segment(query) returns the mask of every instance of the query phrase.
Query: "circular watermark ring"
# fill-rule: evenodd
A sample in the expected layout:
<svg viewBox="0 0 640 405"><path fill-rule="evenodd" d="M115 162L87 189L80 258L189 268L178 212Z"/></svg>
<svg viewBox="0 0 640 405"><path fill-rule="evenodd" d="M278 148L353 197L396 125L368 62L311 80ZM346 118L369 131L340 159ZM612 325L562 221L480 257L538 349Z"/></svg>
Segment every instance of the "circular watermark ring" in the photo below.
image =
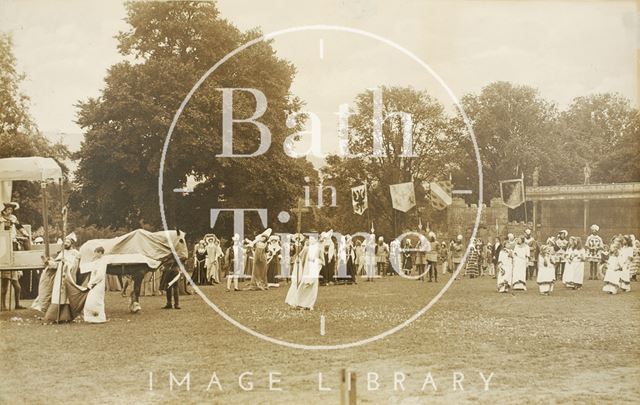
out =
<svg viewBox="0 0 640 405"><path fill-rule="evenodd" d="M478 207L472 233L471 240L475 239L480 221L483 201L483 178L481 158L473 129L469 119L457 98L441 77L426 63L410 51L398 44L379 35L355 28L332 25L305 25L275 31L261 36L249 41L230 52L203 74L191 89L180 105L171 123L164 142L161 156L158 180L158 191L161 219L164 230L169 241L169 231L166 219L163 194L164 166L167 152L175 126L185 107L193 95L207 78L224 63L232 57L255 44L267 40L286 34L305 31L338 31L351 33L374 39L396 49L423 67L445 90L454 103L470 134L476 158L479 178L479 192ZM405 328L425 313L440 299L453 283L463 268L472 246L469 244L456 270L448 281L438 293L422 308L403 322L379 334L352 342L332 345L309 345L286 341L269 336L254 330L242 324L224 312L208 298L190 278L173 245L169 244L175 259L178 264L183 275L187 277L197 293L207 304L226 320L243 331L271 343L295 349L312 350L329 350L346 349L361 346L387 337Z"/></svg>

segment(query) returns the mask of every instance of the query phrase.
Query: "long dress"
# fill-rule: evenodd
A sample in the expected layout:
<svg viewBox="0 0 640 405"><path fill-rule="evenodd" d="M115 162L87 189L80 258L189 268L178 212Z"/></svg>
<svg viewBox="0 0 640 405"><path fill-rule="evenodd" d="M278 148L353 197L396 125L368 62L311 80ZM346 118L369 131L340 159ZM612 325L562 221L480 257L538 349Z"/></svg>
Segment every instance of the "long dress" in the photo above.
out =
<svg viewBox="0 0 640 405"><path fill-rule="evenodd" d="M267 272L266 243L260 241L255 243L253 257L253 271L251 276L251 280L248 287L245 289L256 290L264 290L268 289L267 276Z"/></svg>
<svg viewBox="0 0 640 405"><path fill-rule="evenodd" d="M478 252L475 247L472 247L467 258L465 266L465 275L471 278L475 278L479 276L479 257Z"/></svg>
<svg viewBox="0 0 640 405"><path fill-rule="evenodd" d="M43 296L48 296L48 303L42 303L42 309L45 314L45 320L50 321L61 321L65 322L73 320L72 318L67 295L66 284L61 283L64 279L64 271L69 270L72 274L77 269L73 268L77 265L78 250L73 249L64 250L64 258L62 257L63 253L61 251L54 261L57 265L53 281L47 288L52 288L44 292Z"/></svg>
<svg viewBox="0 0 640 405"><path fill-rule="evenodd" d="M604 284L602 291L611 294L617 294L620 288L620 285L622 269L619 256L612 253L610 253L606 264L606 272L603 280Z"/></svg>
<svg viewBox="0 0 640 405"><path fill-rule="evenodd" d="M498 259L497 280L497 284L498 292L503 293L508 292L511 287L513 267L513 261L509 254L511 253L506 249L502 249L499 254Z"/></svg>
<svg viewBox="0 0 640 405"><path fill-rule="evenodd" d="M317 298L319 283L319 274L324 262L322 249L320 243L311 243L309 246L305 247L301 253L301 258L303 266L295 268L292 274L291 284L284 303L296 308L303 308L313 310Z"/></svg>
<svg viewBox="0 0 640 405"><path fill-rule="evenodd" d="M206 261L207 265L207 282L212 284L216 283L220 283L220 257L222 257L222 251L219 245L215 243L212 243L206 247L207 255Z"/></svg>
<svg viewBox="0 0 640 405"><path fill-rule="evenodd" d="M620 289L626 292L629 292L631 288L630 280L631 278L631 269L633 258L633 248L630 246L625 246L620 249L620 254L619 254L622 271L620 275Z"/></svg>
<svg viewBox="0 0 640 405"><path fill-rule="evenodd" d="M574 272L573 258L574 250L573 248L567 248L566 253L567 260L565 266L565 270L562 276L562 283L566 286L564 287L573 288Z"/></svg>
<svg viewBox="0 0 640 405"><path fill-rule="evenodd" d="M585 261L586 253L584 249L574 249L571 253L569 266L571 270L570 271L572 275L572 279L571 281L573 288L581 288L583 284L584 279L584 275Z"/></svg>
<svg viewBox="0 0 640 405"><path fill-rule="evenodd" d="M88 285L90 289L88 293L84 307L83 314L84 321L90 323L102 323L106 322L106 318L104 302L105 293L106 285L105 287L107 263L103 255L103 258L99 259L93 263L93 269L92 269Z"/></svg>
<svg viewBox="0 0 640 405"><path fill-rule="evenodd" d="M52 302L54 285L54 280L58 271L59 263L62 262L62 251L56 257L41 273L38 288L38 295L33 302L31 306L32 309L46 313ZM71 272L73 269L78 253L77 249L66 249L64 255L64 262ZM58 283L61 279L57 279ZM57 308L56 310L56 317L57 315Z"/></svg>
<svg viewBox="0 0 640 405"><path fill-rule="evenodd" d="M193 278L195 282L199 285L206 283L206 274L207 268L206 264L207 252L205 248L196 248L194 257L195 263L195 273Z"/></svg>
<svg viewBox="0 0 640 405"><path fill-rule="evenodd" d="M530 255L530 249L528 245L524 244L520 244L515 247L513 251L513 282L512 286L513 290L526 291L526 275L529 257Z"/></svg>
<svg viewBox="0 0 640 405"><path fill-rule="evenodd" d="M555 264L551 259L550 255L546 255L542 253L538 257L538 272L536 280L537 284L538 284L540 293L548 295L553 291L555 279Z"/></svg>
<svg viewBox="0 0 640 405"><path fill-rule="evenodd" d="M278 286L278 278L280 271L280 265L281 259L280 255L281 249L279 244L270 243L267 248L268 257L267 272L267 281L270 286Z"/></svg>

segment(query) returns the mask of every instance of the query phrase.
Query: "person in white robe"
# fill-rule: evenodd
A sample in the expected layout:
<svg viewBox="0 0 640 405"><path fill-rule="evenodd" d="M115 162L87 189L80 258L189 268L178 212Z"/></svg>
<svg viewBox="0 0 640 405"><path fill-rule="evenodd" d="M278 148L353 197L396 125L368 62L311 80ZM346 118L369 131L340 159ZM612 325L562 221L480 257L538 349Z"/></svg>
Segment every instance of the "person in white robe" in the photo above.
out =
<svg viewBox="0 0 640 405"><path fill-rule="evenodd" d="M508 244L505 240L505 245L500 251L498 258L497 269L497 287L499 293L506 293L510 290L512 285L513 269L513 262L512 251L506 248Z"/></svg>
<svg viewBox="0 0 640 405"><path fill-rule="evenodd" d="M622 271L620 275L620 289L625 292L629 292L631 289L631 268L633 264L633 244L631 239L627 234L621 238L622 248L621 246L620 250L619 258Z"/></svg>
<svg viewBox="0 0 640 405"><path fill-rule="evenodd" d="M307 243L300 254L300 260L294 266L291 279L291 284L285 300L285 302L292 307L313 310L317 297L319 285L319 277L321 269L324 263L324 256L322 250L322 246L314 236L310 236ZM302 263L301 267L298 263Z"/></svg>
<svg viewBox="0 0 640 405"><path fill-rule="evenodd" d="M512 288L516 291L526 291L526 280L528 263L530 255L530 247L521 236L516 239L516 245L513 249L513 277Z"/></svg>
<svg viewBox="0 0 640 405"><path fill-rule="evenodd" d="M565 251L565 259L566 257L565 269L562 275L562 282L566 288L573 288L573 273L572 256L574 252L575 244L575 237L571 236L567 247Z"/></svg>
<svg viewBox="0 0 640 405"><path fill-rule="evenodd" d="M548 295L553 292L556 273L555 267L554 256L552 253L554 251L554 247L552 244L548 244L541 247L538 259L538 272L536 280L539 287L540 294L544 295Z"/></svg>
<svg viewBox="0 0 640 405"><path fill-rule="evenodd" d="M570 269L572 279L570 280L572 289L578 289L582 288L583 283L584 279L584 273L586 256L586 252L582 244L581 238L575 236L573 247L570 252L569 256L569 261L568 266Z"/></svg>
<svg viewBox="0 0 640 405"><path fill-rule="evenodd" d="M622 266L620 260L620 251L621 247L619 241L614 240L609 247L609 254L606 265L606 272L603 280L604 284L602 291L611 294L617 294L620 289L620 283L622 270Z"/></svg>
<svg viewBox="0 0 640 405"><path fill-rule="evenodd" d="M102 323L106 322L105 306L104 302L106 286L106 273L108 262L104 256L104 248L99 246L94 250L95 258L91 263L92 268L88 284L87 286L89 289L83 311L83 317L85 322L92 323Z"/></svg>

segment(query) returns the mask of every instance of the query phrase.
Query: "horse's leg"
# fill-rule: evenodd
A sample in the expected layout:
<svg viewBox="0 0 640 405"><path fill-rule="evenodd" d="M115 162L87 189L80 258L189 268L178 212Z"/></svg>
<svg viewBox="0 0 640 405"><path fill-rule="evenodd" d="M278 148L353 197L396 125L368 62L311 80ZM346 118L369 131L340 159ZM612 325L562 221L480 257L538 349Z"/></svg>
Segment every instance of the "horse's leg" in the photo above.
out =
<svg viewBox="0 0 640 405"><path fill-rule="evenodd" d="M131 294L131 299L130 310L135 313L139 312L141 309L139 302L141 287L145 273L141 271L136 271L132 276L133 282L133 286Z"/></svg>

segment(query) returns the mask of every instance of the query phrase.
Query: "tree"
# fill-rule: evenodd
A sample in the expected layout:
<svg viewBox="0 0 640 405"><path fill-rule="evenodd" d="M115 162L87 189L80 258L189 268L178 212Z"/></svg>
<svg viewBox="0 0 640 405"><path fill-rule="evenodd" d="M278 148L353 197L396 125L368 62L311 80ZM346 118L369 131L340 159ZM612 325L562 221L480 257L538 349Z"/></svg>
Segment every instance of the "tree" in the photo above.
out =
<svg viewBox="0 0 640 405"><path fill-rule="evenodd" d="M547 184L561 183L565 178L554 169L562 158L559 152L560 140L557 136L556 118L558 113L555 106L541 98L534 88L516 85L506 82L495 82L483 88L479 95L469 94L464 96L461 101L465 112L470 119L478 146L482 164L483 182L483 200L488 201L492 198L500 196L499 181L520 177L523 172L528 182L535 167L539 167L542 180ZM471 199L477 201L478 179L477 161L469 133L461 118L458 116L452 119L450 130L455 133L460 141L456 163L459 169L454 172L454 183L456 187L470 189L476 191Z"/></svg>
<svg viewBox="0 0 640 405"><path fill-rule="evenodd" d="M0 32L0 158L38 156L51 157L56 159L66 173L67 169L61 162L69 157L69 151L65 146L59 143L53 144L39 132L35 123L29 113L29 98L20 91L20 82L26 77L16 71L16 59L12 50L13 44L10 36ZM37 227L42 226L40 184L22 181L13 181L12 198L20 203L21 207L18 213L22 222ZM56 203L52 201L52 211L60 212Z"/></svg>
<svg viewBox="0 0 640 405"><path fill-rule="evenodd" d="M559 131L563 141L563 156L565 179L567 183L581 183L583 179L583 168L588 162L592 170L591 183L598 183L640 181L640 163L636 157L639 149L640 125L638 110L632 108L629 101L619 95L606 93L575 98L567 110L561 113L559 123Z"/></svg>
<svg viewBox="0 0 640 405"><path fill-rule="evenodd" d="M133 2L127 4L129 30L118 35L119 50L125 59L109 69L101 96L79 103L78 123L85 131L85 140L77 156L80 160L77 174L78 192L75 199L78 208L87 215L88 221L102 226L137 227L141 221L156 227L160 226L157 180L163 144L174 115L189 90L208 69L235 48L261 34L256 30L242 32L220 17L214 3L188 2ZM190 100L177 123L166 157L164 172L164 194L170 226L180 226L196 234L209 230L209 208L267 208L272 214L289 208L302 189L297 187L305 175L315 176L311 165L302 159L289 159L281 148L271 147L267 153L253 158L215 158L222 151L221 120L222 88L254 88L264 92L268 101L268 109L260 119L272 132L272 144L280 144L296 129L286 127L286 113L299 109L300 102L289 93L295 70L290 63L277 57L269 41L261 41L231 58L206 80ZM257 149L260 137L254 124L234 125L234 153L251 153ZM245 92L236 92L233 97L234 117L250 117L256 107L254 97ZM176 195L172 189L183 187L189 176L201 182L189 196ZM261 227L256 216L249 216L249 228L255 230ZM221 218L223 231L230 232L232 221L227 217Z"/></svg>
<svg viewBox="0 0 640 405"><path fill-rule="evenodd" d="M367 220L367 215L361 217L353 215L350 188L366 181L369 185L369 217L374 222L376 233L394 237L406 227L415 228L418 221L415 208L407 213L394 212L391 202L389 185L404 182L427 180L447 177L453 150L451 146L453 141L447 133L447 119L443 106L427 93L410 88L392 87L381 87L384 124L382 128L382 141L384 156L373 156L374 112L374 91L368 90L356 96L353 116L349 117L349 153L365 155L357 158L334 155L327 158L327 165L322 171L325 184L335 186L338 191L338 208L326 208L332 225L344 232L368 231L371 225ZM403 153L403 121L399 115L386 116L397 111L410 114L412 118L411 132L414 157L410 157Z"/></svg>

